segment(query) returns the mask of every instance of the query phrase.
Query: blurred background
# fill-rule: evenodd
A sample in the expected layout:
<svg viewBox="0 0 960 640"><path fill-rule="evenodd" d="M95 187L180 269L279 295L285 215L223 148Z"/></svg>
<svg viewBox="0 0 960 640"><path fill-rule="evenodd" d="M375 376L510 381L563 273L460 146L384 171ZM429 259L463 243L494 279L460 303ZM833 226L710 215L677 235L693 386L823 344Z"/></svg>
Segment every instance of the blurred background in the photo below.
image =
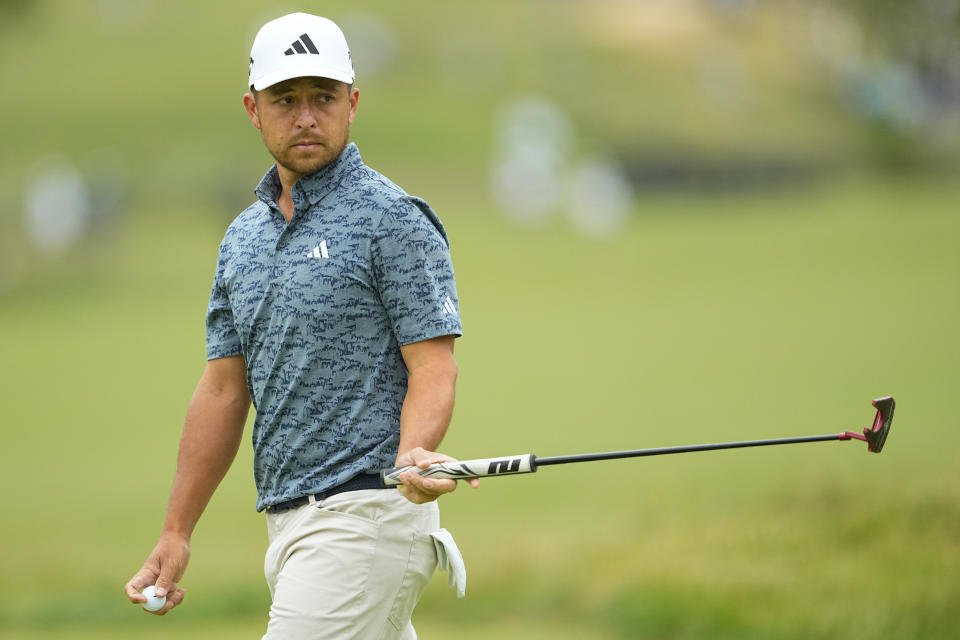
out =
<svg viewBox="0 0 960 640"><path fill-rule="evenodd" d="M272 162L242 110L249 47L260 24L290 11L306 10L337 20L351 44L361 99L353 134L366 163L433 204L449 230L466 330L456 349L461 370L457 411L443 450L463 458L532 452L540 456L863 429L873 417L870 399L893 393L898 416L882 456L869 455L860 442L784 447L547 468L535 475L491 480L443 499L444 524L457 537L470 573L466 599L459 600L438 574L413 620L423 638L954 638L960 593L960 486L956 402L960 368L960 253L957 249L960 141L960 2L847 0L531 0L283 3L134 0L0 0L0 487L0 638L259 638L270 601L261 571L266 528L256 511L248 443L195 532L185 606L161 620L141 613L121 593L159 535L185 407L204 365L204 315L220 237Z"/></svg>

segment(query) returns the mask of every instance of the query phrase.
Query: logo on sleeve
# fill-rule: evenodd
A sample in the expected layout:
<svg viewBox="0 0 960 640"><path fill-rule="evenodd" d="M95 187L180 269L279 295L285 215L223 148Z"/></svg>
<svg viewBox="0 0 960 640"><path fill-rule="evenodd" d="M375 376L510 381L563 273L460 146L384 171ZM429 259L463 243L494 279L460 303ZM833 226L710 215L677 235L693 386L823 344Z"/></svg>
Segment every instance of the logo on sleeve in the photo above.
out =
<svg viewBox="0 0 960 640"><path fill-rule="evenodd" d="M456 316L458 313L455 305L451 298L447 296L442 306L444 314Z"/></svg>

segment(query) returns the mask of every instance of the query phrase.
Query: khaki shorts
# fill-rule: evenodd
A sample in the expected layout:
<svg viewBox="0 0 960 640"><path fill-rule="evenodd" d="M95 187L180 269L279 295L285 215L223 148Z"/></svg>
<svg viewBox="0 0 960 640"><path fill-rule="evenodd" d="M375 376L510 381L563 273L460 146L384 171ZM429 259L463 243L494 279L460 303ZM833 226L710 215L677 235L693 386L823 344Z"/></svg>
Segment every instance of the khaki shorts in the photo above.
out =
<svg viewBox="0 0 960 640"><path fill-rule="evenodd" d="M436 502L420 505L412 504L396 490L363 490L343 493L287 511L266 515L270 545L265 556L265 573L272 598L269 623L263 640L352 639L361 640L411 640L417 637L410 620L412 611L437 566L437 554L430 533L439 530L439 512Z"/></svg>

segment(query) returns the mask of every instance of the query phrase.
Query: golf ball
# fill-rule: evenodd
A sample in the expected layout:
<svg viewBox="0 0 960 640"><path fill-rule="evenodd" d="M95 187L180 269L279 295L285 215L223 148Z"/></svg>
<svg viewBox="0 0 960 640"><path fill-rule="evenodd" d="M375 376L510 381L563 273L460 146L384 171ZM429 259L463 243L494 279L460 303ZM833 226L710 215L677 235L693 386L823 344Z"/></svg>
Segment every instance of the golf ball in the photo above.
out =
<svg viewBox="0 0 960 640"><path fill-rule="evenodd" d="M141 593L146 596L147 600L142 606L146 611L157 611L163 608L166 602L166 597L157 597L155 594L155 585L151 585L142 590Z"/></svg>

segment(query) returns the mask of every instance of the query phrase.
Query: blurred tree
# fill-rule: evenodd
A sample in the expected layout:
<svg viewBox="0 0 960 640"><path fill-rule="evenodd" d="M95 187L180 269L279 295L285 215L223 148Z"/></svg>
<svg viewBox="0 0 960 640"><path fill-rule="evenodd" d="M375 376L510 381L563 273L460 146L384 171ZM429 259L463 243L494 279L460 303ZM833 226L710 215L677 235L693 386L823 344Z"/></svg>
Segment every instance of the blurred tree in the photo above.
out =
<svg viewBox="0 0 960 640"><path fill-rule="evenodd" d="M30 0L0 0L0 15L3 19L3 25L10 16L15 17L20 14L29 6L33 4Z"/></svg>
<svg viewBox="0 0 960 640"><path fill-rule="evenodd" d="M894 0L837 0L837 6L850 11L862 27L863 59L850 67L845 75L844 91L854 106L872 122L875 128L875 150L879 159L900 168L930 161L956 160L956 144L960 138L960 0L919 0L913 3Z"/></svg>
<svg viewBox="0 0 960 640"><path fill-rule="evenodd" d="M913 2L903 2L899 0L840 0L840 6L846 5L857 17L866 30L870 40L875 47L902 60L909 61L921 67L943 72L950 67L953 73L960 72L957 68L957 56L960 51L957 40L960 30L960 0L920 0Z"/></svg>

